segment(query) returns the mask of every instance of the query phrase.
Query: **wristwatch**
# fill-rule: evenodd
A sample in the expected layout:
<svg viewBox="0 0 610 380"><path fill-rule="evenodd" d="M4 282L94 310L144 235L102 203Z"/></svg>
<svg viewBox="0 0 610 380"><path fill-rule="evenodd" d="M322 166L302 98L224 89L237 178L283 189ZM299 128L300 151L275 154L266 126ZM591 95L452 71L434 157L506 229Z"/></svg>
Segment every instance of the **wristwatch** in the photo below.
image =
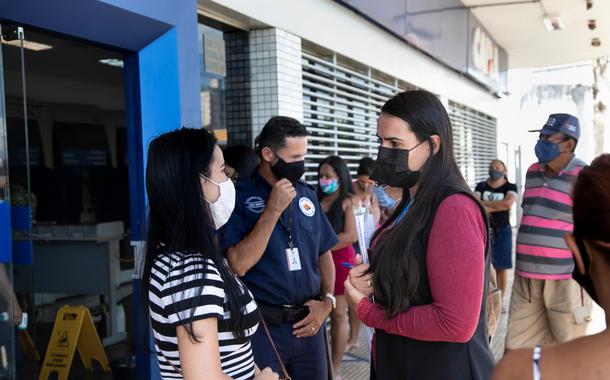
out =
<svg viewBox="0 0 610 380"><path fill-rule="evenodd" d="M331 301L332 309L335 310L337 305L336 304L336 298L333 294L329 293L328 293L324 296Z"/></svg>

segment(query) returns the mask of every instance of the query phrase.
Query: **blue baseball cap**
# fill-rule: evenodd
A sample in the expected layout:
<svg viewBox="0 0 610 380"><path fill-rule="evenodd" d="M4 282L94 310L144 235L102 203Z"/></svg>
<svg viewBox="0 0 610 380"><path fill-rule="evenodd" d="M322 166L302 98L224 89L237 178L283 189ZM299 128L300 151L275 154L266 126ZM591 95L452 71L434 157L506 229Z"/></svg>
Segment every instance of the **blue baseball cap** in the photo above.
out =
<svg viewBox="0 0 610 380"><path fill-rule="evenodd" d="M580 137L580 127L578 118L572 115L563 113L559 113L555 114L551 114L542 129L536 130L531 130L528 132L537 132L543 135L550 135L556 133L562 133L568 136L578 140Z"/></svg>

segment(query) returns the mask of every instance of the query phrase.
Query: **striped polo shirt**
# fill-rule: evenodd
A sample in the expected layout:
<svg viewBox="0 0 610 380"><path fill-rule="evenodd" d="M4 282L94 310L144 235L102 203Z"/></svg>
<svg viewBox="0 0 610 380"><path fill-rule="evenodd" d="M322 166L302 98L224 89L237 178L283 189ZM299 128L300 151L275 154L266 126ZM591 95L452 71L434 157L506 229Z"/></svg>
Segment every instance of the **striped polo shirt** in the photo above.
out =
<svg viewBox="0 0 610 380"><path fill-rule="evenodd" d="M571 279L574 266L573 257L564 240L565 235L573 231L572 202L572 190L574 182L585 163L579 159L573 158L565 168L554 177L548 179L544 175L544 165L536 163L528 168L523 196L523 215L517 238L516 255L516 273L523 277L536 279L555 280Z"/></svg>

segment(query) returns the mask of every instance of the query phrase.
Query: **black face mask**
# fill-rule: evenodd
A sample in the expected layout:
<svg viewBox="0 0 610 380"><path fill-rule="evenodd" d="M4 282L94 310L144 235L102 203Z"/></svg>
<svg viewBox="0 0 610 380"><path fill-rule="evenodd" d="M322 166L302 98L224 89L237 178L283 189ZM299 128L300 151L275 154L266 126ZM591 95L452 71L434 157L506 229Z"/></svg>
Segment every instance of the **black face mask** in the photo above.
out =
<svg viewBox="0 0 610 380"><path fill-rule="evenodd" d="M599 299L594 287L592 280L590 276L589 271L590 262L588 253L584 244L582 240L576 237L576 243L579 249L580 255L582 259L584 265L585 273L581 274L575 262L575 264L572 276L575 281L588 293L595 302L599 304Z"/></svg>
<svg viewBox="0 0 610 380"><path fill-rule="evenodd" d="M370 177L374 181L381 185L386 185L403 189L413 187L417 182L419 178L421 170L417 171L410 170L408 166L409 152L427 140L423 140L413 148L409 149L392 149L379 146L376 163L376 167Z"/></svg>
<svg viewBox="0 0 610 380"><path fill-rule="evenodd" d="M271 166L271 170L278 179L287 178L290 182L295 183L302 177L305 172L305 161L303 160L290 163L286 162L276 154L278 160L275 164Z"/></svg>

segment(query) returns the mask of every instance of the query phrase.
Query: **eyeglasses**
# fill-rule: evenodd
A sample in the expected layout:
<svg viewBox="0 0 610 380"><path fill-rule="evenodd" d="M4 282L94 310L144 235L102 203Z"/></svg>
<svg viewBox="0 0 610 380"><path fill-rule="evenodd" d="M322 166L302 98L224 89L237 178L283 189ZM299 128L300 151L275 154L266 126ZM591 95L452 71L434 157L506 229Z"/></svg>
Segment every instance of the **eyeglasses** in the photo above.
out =
<svg viewBox="0 0 610 380"><path fill-rule="evenodd" d="M543 141L547 141L555 144L559 144L569 140L570 138L565 136L562 138L556 138L558 137L552 138L552 135L540 135L539 138L539 140Z"/></svg>

